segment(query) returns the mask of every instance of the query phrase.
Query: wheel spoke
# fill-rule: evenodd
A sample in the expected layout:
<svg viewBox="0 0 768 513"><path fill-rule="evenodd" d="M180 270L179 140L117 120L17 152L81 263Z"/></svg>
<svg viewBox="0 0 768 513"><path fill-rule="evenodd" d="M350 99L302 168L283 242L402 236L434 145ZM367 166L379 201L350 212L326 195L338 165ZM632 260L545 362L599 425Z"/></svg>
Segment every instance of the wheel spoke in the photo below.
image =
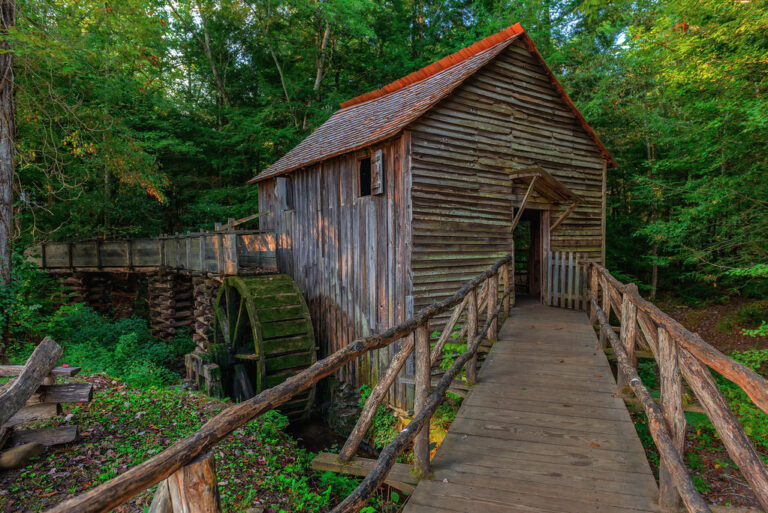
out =
<svg viewBox="0 0 768 513"><path fill-rule="evenodd" d="M224 339L223 341L227 346L231 347L231 340L230 336L229 323L226 312L220 305L216 305L215 312L215 317L221 333Z"/></svg>

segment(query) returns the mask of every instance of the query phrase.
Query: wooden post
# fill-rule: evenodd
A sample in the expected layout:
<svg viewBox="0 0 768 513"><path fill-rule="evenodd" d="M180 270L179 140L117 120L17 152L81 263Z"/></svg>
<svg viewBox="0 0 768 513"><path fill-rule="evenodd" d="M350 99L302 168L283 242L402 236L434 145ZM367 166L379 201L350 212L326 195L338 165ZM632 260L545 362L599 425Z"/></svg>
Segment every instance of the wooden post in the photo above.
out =
<svg viewBox="0 0 768 513"><path fill-rule="evenodd" d="M629 364L634 368L637 368L637 360L635 356L636 331L637 325L637 311L636 307L632 301L629 293L625 292L622 299L621 314L620 341L626 352ZM628 384L626 376L622 372L618 372L617 379L618 387L620 391ZM630 283L627 287L631 287Z"/></svg>
<svg viewBox="0 0 768 513"><path fill-rule="evenodd" d="M414 415L418 414L425 406L431 385L429 335L429 326L428 322L416 328L415 335L414 363L415 373ZM428 421L417 435L414 441L414 462L416 471L422 476L426 476L429 472L429 423Z"/></svg>
<svg viewBox="0 0 768 513"><path fill-rule="evenodd" d="M611 310L610 291L607 280L604 276L601 281L602 295L602 304L601 308L610 324L611 314ZM608 343L605 332L602 330L600 330L599 340L601 348L606 348Z"/></svg>
<svg viewBox="0 0 768 513"><path fill-rule="evenodd" d="M488 278L487 293L487 317L490 318L494 313L497 307L498 301L498 274L493 274ZM498 336L498 320L496 317L492 322L489 328L487 338L493 341L497 340Z"/></svg>
<svg viewBox="0 0 768 513"><path fill-rule="evenodd" d="M598 273L596 268L587 264L587 266L589 277L589 293L597 299L599 296L599 286ZM597 318L596 313L594 307L591 306L591 302L587 300L588 305L589 317L591 323L594 324L597 322Z"/></svg>
<svg viewBox="0 0 768 513"><path fill-rule="evenodd" d="M468 346L473 338L476 336L478 328L478 302L477 291L474 287L467 295L467 342ZM477 383L477 352L476 352L468 362L466 369L466 378L469 383Z"/></svg>
<svg viewBox="0 0 768 513"><path fill-rule="evenodd" d="M510 283L510 277L509 268L508 264L504 264L501 268L501 278L504 285L503 290L505 297L503 301L503 311L506 315L510 315L510 298L507 294L511 285L512 286L514 285Z"/></svg>
<svg viewBox="0 0 768 513"><path fill-rule="evenodd" d="M660 378L662 412L674 446L677 451L682 457L684 449L686 424L683 407L682 396L682 386L679 368L677 344L670 337L668 331L661 327L658 330L658 359ZM673 484L671 473L663 458L660 463L659 475L660 505L663 509L673 511L679 508L681 499Z"/></svg>
<svg viewBox="0 0 768 513"><path fill-rule="evenodd" d="M510 306L513 307L516 305L516 299L515 292L516 294L515 269L515 250L514 241L513 239L512 244L511 259L509 264L510 268L510 274L512 291L510 295Z"/></svg>
<svg viewBox="0 0 768 513"><path fill-rule="evenodd" d="M196 458L168 478L169 493L174 513L220 513L221 511L214 456L209 452Z"/></svg>

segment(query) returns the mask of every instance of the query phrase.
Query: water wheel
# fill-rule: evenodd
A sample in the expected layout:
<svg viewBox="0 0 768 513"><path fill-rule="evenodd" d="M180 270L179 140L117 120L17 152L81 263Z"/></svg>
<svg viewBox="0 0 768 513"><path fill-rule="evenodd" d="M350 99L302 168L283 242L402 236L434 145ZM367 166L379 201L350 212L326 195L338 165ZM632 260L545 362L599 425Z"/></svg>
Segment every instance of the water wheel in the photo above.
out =
<svg viewBox="0 0 768 513"><path fill-rule="evenodd" d="M229 277L224 280L214 304L214 342L211 348L212 359L221 367L221 379L225 394L237 401L241 401L279 384L312 364L316 361L315 340L310 315L302 294L293 280L288 275L270 275L255 277ZM307 416L314 397L314 387L280 407L280 411L294 419Z"/></svg>

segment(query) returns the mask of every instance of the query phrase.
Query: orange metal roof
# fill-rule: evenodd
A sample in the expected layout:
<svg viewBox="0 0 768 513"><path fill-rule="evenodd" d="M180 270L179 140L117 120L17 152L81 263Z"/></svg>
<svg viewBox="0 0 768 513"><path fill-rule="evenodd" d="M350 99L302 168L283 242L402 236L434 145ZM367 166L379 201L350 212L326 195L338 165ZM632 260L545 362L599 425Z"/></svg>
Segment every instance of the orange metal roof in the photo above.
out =
<svg viewBox="0 0 768 513"><path fill-rule="evenodd" d="M264 171L248 182L255 183L299 169L339 155L360 149L394 136L458 87L463 82L495 57L515 39L522 37L526 40L528 49L543 65L553 84L573 111L580 123L593 139L611 166L615 167L615 162L552 74L530 38L518 23L387 85L382 88L348 100L322 125L295 147Z"/></svg>

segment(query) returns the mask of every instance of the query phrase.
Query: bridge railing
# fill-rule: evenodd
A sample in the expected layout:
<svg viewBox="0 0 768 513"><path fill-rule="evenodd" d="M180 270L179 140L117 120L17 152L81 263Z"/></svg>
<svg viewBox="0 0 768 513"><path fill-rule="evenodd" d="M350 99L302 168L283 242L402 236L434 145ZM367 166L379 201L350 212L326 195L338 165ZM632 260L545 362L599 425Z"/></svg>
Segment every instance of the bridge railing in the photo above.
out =
<svg viewBox="0 0 768 513"><path fill-rule="evenodd" d="M477 349L485 338L496 339L500 315L507 314L514 299L514 286L510 274L511 255L507 255L487 270L465 284L453 295L422 309L404 322L381 333L358 339L282 383L223 411L191 435L178 441L157 455L103 484L53 507L48 513L84 513L107 512L155 484L163 482L156 493L156 501L173 501L175 510L191 503L207 502L205 511L219 511L214 459L210 452L215 445L234 431L258 416L281 405L354 359L405 338L404 343L371 394L355 429L342 450L340 458L348 460L355 452L370 423L372 416L394 377L413 351L415 368L415 414L412 420L380 454L372 471L349 496L334 509L335 513L358 511L385 481L399 454L413 442L417 473L424 476L429 470L429 422L453 381L465 367L468 381L476 380ZM467 350L457 357L435 386L431 382L430 370L463 313L467 319L462 330L467 335ZM430 320L450 311L451 316L430 354ZM485 309L485 323L479 326L481 311Z"/></svg>
<svg viewBox="0 0 768 513"><path fill-rule="evenodd" d="M719 435L729 455L738 466L763 508L768 512L768 470L717 386L709 370L713 370L742 389L762 411L768 413L768 380L737 361L725 355L640 296L636 285L619 283L606 269L595 263L589 263L590 320L599 323L601 345L608 341L614 349L618 364L618 383L621 389L628 386L640 402L647 416L652 437L661 457L659 480L661 506L668 510L676 510L681 500L689 512L710 512L709 508L695 487L683 460L686 424L683 406L683 379L700 403ZM646 347L652 354L659 367L661 393L660 402L656 402L638 376L635 352L639 344ZM610 322L612 312L620 323L618 336Z"/></svg>

